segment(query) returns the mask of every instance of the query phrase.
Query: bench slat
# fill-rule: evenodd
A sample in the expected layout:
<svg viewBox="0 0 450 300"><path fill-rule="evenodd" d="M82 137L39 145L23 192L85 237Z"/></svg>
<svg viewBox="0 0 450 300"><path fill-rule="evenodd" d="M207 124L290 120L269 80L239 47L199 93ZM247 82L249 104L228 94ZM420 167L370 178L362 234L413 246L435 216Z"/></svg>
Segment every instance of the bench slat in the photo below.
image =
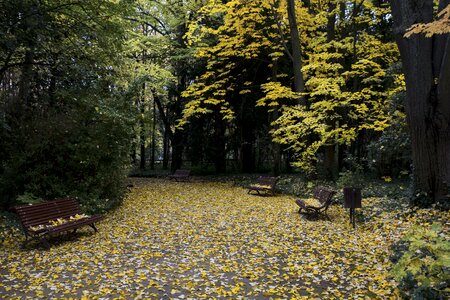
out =
<svg viewBox="0 0 450 300"><path fill-rule="evenodd" d="M275 186L278 179L277 177L262 176L255 180L257 181L249 186L248 187L248 193L249 195L252 191L256 191L259 196L260 192L264 192L266 194L271 193L273 196L275 193Z"/></svg>
<svg viewBox="0 0 450 300"><path fill-rule="evenodd" d="M104 218L100 215L96 215L77 220L71 220L65 223L50 227L40 229L35 231L30 228L41 225L50 225L51 222L61 218L66 220L73 216L82 213L79 205L76 199L72 198L64 198L31 205L22 205L14 207L14 210L17 214L24 228L26 236L30 236L35 239L39 239L46 247L50 247L44 237L50 234L58 233L75 229L89 224L96 232L97 230L94 223ZM28 242L28 238L24 243L25 244Z"/></svg>

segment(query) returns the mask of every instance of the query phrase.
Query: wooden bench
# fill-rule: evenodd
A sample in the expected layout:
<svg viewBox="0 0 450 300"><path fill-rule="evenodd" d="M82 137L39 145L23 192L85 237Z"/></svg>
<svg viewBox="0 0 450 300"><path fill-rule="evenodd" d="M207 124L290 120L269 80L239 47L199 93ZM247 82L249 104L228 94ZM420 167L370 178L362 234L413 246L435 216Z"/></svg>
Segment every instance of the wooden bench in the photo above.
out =
<svg viewBox="0 0 450 300"><path fill-rule="evenodd" d="M89 216L82 214L80 207L76 199L72 198L64 198L31 205L22 205L14 207L14 210L17 214L24 229L26 239L22 246L23 248L32 239L40 241L45 248L51 247L46 239L47 236L58 233L73 230L74 233L79 228L87 225L94 229L95 233L98 231L94 224L104 218L102 217L104 216L98 215Z"/></svg>
<svg viewBox="0 0 450 300"><path fill-rule="evenodd" d="M190 176L190 170L182 169L177 169L174 174L168 176L169 180L175 179L173 180L177 181L182 180L186 181L189 180Z"/></svg>
<svg viewBox="0 0 450 300"><path fill-rule="evenodd" d="M279 178L266 176L262 176L255 180L257 181L249 186L248 187L248 193L249 195L252 191L256 191L259 196L261 194L259 193L269 194L269 193L273 195L275 194L275 186L278 179Z"/></svg>
<svg viewBox="0 0 450 300"><path fill-rule="evenodd" d="M304 214L312 216L317 217L321 215L325 216L327 219L331 221L330 217L326 214L328 207L333 203L332 198L336 192L326 188L322 187L316 187L313 194L313 198L309 199L297 199L295 202L299 207L298 213Z"/></svg>

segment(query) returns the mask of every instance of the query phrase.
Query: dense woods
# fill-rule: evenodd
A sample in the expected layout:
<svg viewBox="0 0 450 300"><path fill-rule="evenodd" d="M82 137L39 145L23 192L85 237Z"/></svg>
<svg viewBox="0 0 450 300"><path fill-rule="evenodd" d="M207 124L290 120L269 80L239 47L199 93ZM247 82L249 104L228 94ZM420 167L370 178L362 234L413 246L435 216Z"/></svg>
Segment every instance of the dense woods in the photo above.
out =
<svg viewBox="0 0 450 300"><path fill-rule="evenodd" d="M185 0L131 1L5 0L0 3L0 144L0 199L2 207L6 208L16 203L68 195L78 196L85 205L93 210L109 209L120 203L125 189L124 180L131 170L175 170L185 166L198 173L294 173L310 178L336 180L343 176L375 178L411 178L414 184L411 194L416 205L447 204L450 178L449 124L449 66L448 1L349 1L233 0L227 1Z"/></svg>

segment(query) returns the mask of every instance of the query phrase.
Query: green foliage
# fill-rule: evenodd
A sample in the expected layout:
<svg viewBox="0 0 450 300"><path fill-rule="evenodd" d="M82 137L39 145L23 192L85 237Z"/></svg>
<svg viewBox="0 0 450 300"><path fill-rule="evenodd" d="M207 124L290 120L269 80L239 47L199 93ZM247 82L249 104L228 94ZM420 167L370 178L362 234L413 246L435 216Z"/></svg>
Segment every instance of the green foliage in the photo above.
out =
<svg viewBox="0 0 450 300"><path fill-rule="evenodd" d="M130 2L97 0L80 2L52 0L48 1L3 1L0 6L1 14L8 17L1 19L1 30L8 38L0 40L0 79L5 87L0 93L0 106L2 110L0 133L0 207L4 209L24 201L32 201L35 196L45 200L65 196L77 196L86 211L92 212L104 210L120 203L125 189L123 182L127 172L131 120L129 115L130 99L124 97L126 87L126 67L125 42L130 25L126 18L131 12Z"/></svg>
<svg viewBox="0 0 450 300"><path fill-rule="evenodd" d="M105 208L103 201L109 200L113 207L118 204L123 194L124 186L123 182L127 173L129 142L129 122L109 107L103 110L90 100L72 108L64 118L58 113L46 116L46 121L38 117L26 125L32 132L14 132L15 139L5 141L8 149L17 149L19 143L23 143L20 151L10 151L8 159L3 162L4 173L0 182L0 191L4 199L10 199L9 203L3 203L6 207L24 199L24 197L14 200L16 194L25 193L30 193L44 199L49 199L66 196L77 196L82 204L103 199L99 201L99 209ZM91 203L88 211L97 210ZM52 124L59 124L55 128ZM22 139L27 140L24 144Z"/></svg>
<svg viewBox="0 0 450 300"><path fill-rule="evenodd" d="M414 299L448 299L450 296L450 274L449 270L450 262L450 241L446 239L444 234L440 225L435 224L429 228L415 227L412 231L393 247L394 254L391 258L395 264L391 272L397 280L404 297Z"/></svg>
<svg viewBox="0 0 450 300"><path fill-rule="evenodd" d="M354 172L347 170L344 171L339 173L339 177L336 183L339 188L350 187L358 188L362 188L364 185L364 175L361 169L359 169Z"/></svg>
<svg viewBox="0 0 450 300"><path fill-rule="evenodd" d="M43 202L43 199L36 196L28 192L25 192L23 195L19 195L16 200L17 204L34 204L38 203Z"/></svg>

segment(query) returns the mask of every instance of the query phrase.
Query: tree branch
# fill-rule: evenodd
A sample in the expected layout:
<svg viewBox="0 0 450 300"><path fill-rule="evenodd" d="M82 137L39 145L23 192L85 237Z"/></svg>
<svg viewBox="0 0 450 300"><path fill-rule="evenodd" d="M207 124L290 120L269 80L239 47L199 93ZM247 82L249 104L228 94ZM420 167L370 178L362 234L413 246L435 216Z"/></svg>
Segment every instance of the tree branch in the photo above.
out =
<svg viewBox="0 0 450 300"><path fill-rule="evenodd" d="M287 45L287 43L284 34L282 30L281 25L278 19L278 17L274 8L272 4L271 8L273 16L279 32L280 33L281 41L286 53L293 62L294 59Z"/></svg>

